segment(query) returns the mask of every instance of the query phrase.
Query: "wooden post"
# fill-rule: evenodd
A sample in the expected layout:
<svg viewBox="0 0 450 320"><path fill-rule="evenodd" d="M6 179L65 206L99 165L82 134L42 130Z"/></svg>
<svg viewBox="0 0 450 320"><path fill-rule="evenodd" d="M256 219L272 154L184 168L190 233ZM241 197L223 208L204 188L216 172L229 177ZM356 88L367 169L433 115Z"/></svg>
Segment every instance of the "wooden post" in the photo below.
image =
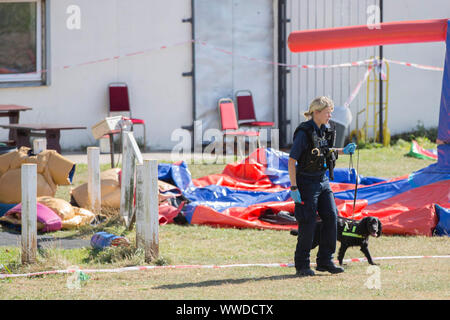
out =
<svg viewBox="0 0 450 320"><path fill-rule="evenodd" d="M21 225L22 259L22 263L33 263L36 261L37 243L37 199L36 201L37 193L37 164L23 164L21 168L21 196L22 202Z"/></svg>
<svg viewBox="0 0 450 320"><path fill-rule="evenodd" d="M34 139L33 142L33 153L36 155L42 152L43 151L45 151L47 146L47 142L45 138L40 138L38 139Z"/></svg>
<svg viewBox="0 0 450 320"><path fill-rule="evenodd" d="M92 212L97 214L101 212L101 193L100 170L100 161L99 163L100 155L100 149L97 147L88 147L87 152L88 150L88 207Z"/></svg>
<svg viewBox="0 0 450 320"><path fill-rule="evenodd" d="M136 199L137 203L136 210L136 239L137 245L144 248L145 254L145 260L148 264L152 260L158 258L159 254L159 220L158 215L159 211L158 200L158 164L157 160L144 160L144 164L137 167L137 194Z"/></svg>
<svg viewBox="0 0 450 320"><path fill-rule="evenodd" d="M136 196L135 209L136 231L136 246L139 248L145 249L144 235L143 230L144 222L143 217L144 219L144 205L145 197L144 190L145 176L144 165L139 163L136 167ZM130 231L133 225L130 222L129 229Z"/></svg>
<svg viewBox="0 0 450 320"><path fill-rule="evenodd" d="M134 185L135 163L135 159L132 147L130 140L128 136L129 131L123 131L122 136L122 160L121 183L120 214L126 225L131 217L133 211L134 199Z"/></svg>

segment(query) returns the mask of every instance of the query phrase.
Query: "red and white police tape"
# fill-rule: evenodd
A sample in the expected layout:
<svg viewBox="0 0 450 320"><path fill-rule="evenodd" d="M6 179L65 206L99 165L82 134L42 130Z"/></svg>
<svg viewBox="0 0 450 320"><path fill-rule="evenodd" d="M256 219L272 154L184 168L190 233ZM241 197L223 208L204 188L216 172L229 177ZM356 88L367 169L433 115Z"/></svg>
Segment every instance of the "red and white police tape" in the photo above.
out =
<svg viewBox="0 0 450 320"><path fill-rule="evenodd" d="M404 62L395 60L387 59L383 59L386 61L390 63L398 64L410 67L412 67L425 70L436 71L443 71L443 68L440 67L430 66L418 64L408 62Z"/></svg>
<svg viewBox="0 0 450 320"><path fill-rule="evenodd" d="M55 270L21 274L0 274L0 279L23 277L30 277L55 274L66 274L73 273L77 271L81 271L85 273L118 273L134 271L139 271L159 269L220 269L246 267L294 267L294 263L250 263L248 264L239 264L217 265L179 265L157 266L138 266L118 268L108 269L75 269ZM399 260L408 259L441 259L450 258L450 255L434 255L430 256L403 256L381 257L376 257L372 260L394 260L401 259ZM350 259L344 259L344 263L353 262L366 262L367 258L354 258Z"/></svg>
<svg viewBox="0 0 450 320"><path fill-rule="evenodd" d="M373 63L374 59L368 59L350 62L335 64L327 64L329 65L322 64L312 65L290 64L286 64L268 60L236 54L235 52L211 45L208 42L200 40L190 40L186 41L155 47L134 52L103 58L93 60L84 62L53 67L53 70L65 69L107 62L129 57L141 55L191 43L197 43L203 46L212 48L214 50L243 59L260 63L276 65L277 66L282 66L291 68L310 69L327 69L347 67L355 67L369 65ZM423 65L419 64L388 59L383 59L387 62L420 69L434 71L443 71L443 68L439 67ZM50 69L43 69L36 71L25 73L26 74L32 74L45 73L50 71ZM9 74L9 76L21 76L22 74Z"/></svg>
<svg viewBox="0 0 450 320"><path fill-rule="evenodd" d="M355 99L359 92L364 82L366 82L366 81L369 76L371 71L372 71L373 67L374 66L370 65L369 66L366 72L363 77L359 82L351 94L347 99L344 104L344 106L348 108L354 99Z"/></svg>

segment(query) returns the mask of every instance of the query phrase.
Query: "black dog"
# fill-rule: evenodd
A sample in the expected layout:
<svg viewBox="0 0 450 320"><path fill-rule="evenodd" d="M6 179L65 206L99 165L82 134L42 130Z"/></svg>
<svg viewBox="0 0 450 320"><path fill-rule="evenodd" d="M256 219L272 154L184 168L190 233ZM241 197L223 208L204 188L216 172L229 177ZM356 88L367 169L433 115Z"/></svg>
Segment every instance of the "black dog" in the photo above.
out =
<svg viewBox="0 0 450 320"><path fill-rule="evenodd" d="M381 235L382 225L378 218L374 217L366 217L358 221L342 217L338 217L337 226L337 240L341 242L341 246L339 250L338 257L339 264L342 265L345 253L348 248L354 246L360 246L360 249L364 254L367 259L369 264L376 265L372 259L368 247L369 236L379 237ZM322 223L319 220L316 225L315 233L312 248L315 248L319 244L321 228ZM298 235L298 230L293 229L289 232L293 235Z"/></svg>

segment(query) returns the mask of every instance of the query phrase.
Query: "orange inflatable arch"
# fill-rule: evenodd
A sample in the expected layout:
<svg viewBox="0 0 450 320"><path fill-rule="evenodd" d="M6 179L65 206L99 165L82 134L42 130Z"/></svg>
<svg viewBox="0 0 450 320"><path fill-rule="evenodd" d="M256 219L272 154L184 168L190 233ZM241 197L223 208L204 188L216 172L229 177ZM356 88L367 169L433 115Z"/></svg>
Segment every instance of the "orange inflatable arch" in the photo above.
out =
<svg viewBox="0 0 450 320"><path fill-rule="evenodd" d="M325 50L384 45L393 44L412 43L445 41L447 32L448 19L438 19L436 20L428 20L393 22L388 22L375 25L350 26L346 27L321 29L297 31L293 31L288 38L288 47L293 52L301 52Z"/></svg>

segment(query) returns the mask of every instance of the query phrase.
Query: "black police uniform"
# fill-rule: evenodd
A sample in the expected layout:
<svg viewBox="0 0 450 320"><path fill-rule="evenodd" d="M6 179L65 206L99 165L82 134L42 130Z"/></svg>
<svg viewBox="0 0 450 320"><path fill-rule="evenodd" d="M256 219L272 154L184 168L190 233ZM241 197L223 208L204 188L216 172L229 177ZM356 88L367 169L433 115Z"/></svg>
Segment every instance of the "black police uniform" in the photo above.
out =
<svg viewBox="0 0 450 320"><path fill-rule="evenodd" d="M324 125L319 128L312 119L300 124L294 134L294 139L290 157L297 160L296 173L297 185L301 196L302 204L295 204L295 217L298 223L299 230L295 256L295 266L297 270L310 269L310 251L313 243L315 226L318 214L322 221L321 237L316 262L318 266L328 266L333 264L332 259L336 249L337 227L337 210L333 193L329 184L329 179L325 173L329 168L331 178L334 162L337 158L337 152L330 150L333 146L335 133Z"/></svg>

